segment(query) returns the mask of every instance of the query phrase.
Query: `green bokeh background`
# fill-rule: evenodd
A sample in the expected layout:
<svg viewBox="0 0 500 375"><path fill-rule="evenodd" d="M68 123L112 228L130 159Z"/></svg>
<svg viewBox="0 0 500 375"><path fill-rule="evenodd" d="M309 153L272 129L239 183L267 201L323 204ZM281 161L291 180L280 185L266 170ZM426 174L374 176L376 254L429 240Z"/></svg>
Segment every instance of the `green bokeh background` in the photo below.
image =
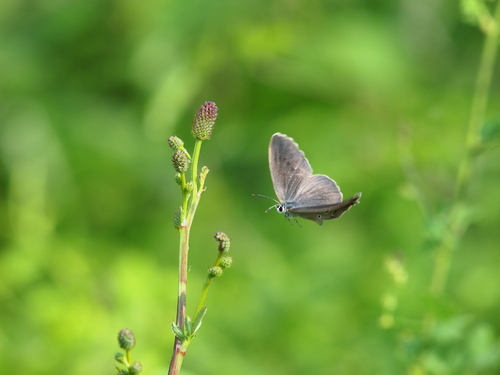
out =
<svg viewBox="0 0 500 375"><path fill-rule="evenodd" d="M402 353L400 340L430 307L426 298L434 256L427 240L434 227L425 221L401 165L401 131L408 133L425 195L437 211L447 204L452 194L458 161L461 155L483 40L478 28L465 22L456 1L429 0L385 1L201 1L187 0L117 1L6 1L0 3L0 369L7 374L113 374L117 330L127 327L135 332L138 343L132 357L142 362L145 374L166 374L173 342L170 325L175 316L178 237L171 220L180 202L166 139L177 134L192 150L191 121L199 106L206 100L217 102L220 113L212 139L203 144L201 163L211 170L191 235L188 311L193 311L206 271L216 257L215 231L224 231L231 237L234 266L214 282L207 301L208 312L198 336L189 348L183 374L404 374L411 365ZM454 255L446 297L454 312L447 317L453 323L463 318L477 323L493 343L500 330L500 231L500 169L498 148L480 156L468 196L474 221ZM263 213L272 202L251 196L252 192L274 196L267 163L267 147L271 135L278 131L293 137L305 152L315 171L333 176L346 196L362 191L362 202L340 219L320 226L302 220L302 227L293 226L275 212ZM409 275L408 283L398 297L398 313L410 322L398 329L384 330L379 325L382 295L395 286L384 269L384 259L393 253L401 257ZM499 74L495 75L486 120L494 124L500 117ZM492 344L492 364L481 373L498 373L498 344ZM451 323L451 335L462 336Z"/></svg>

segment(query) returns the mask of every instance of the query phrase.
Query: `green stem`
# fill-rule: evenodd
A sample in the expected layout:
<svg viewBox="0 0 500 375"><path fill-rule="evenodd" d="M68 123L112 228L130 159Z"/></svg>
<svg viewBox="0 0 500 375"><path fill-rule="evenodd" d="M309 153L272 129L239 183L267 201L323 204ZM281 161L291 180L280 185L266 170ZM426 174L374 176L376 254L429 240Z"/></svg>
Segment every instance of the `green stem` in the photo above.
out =
<svg viewBox="0 0 500 375"><path fill-rule="evenodd" d="M130 367L131 365L131 350L126 350L125 352L127 367Z"/></svg>
<svg viewBox="0 0 500 375"><path fill-rule="evenodd" d="M496 57L500 33L500 0L495 10L494 16L486 26L485 31L486 37L481 56L480 64L465 141L466 145L465 153L462 157L457 174L454 198L448 216L447 230L443 236L440 246L436 250L435 266L430 291L433 296L439 296L444 292L452 260L452 253L463 228L460 218L460 208L472 175L474 161L481 141L481 130L484 120Z"/></svg>
<svg viewBox="0 0 500 375"><path fill-rule="evenodd" d="M500 2L498 2L494 16L486 27L485 31L486 37L481 56L481 60L471 110L466 137L466 153L463 157L459 168L456 185L455 194L455 202L462 199L471 176L473 162L475 154L481 141L481 127L483 126L486 109L488 101L488 96L495 64L500 32Z"/></svg>
<svg viewBox="0 0 500 375"><path fill-rule="evenodd" d="M198 162L201 149L202 141L196 139L191 166L192 172L192 191L186 191L185 174L181 174L181 183L183 203L182 204L183 209L181 213L181 225L179 229L180 238L179 253L178 295L176 325L182 329L185 327L186 313L187 279L190 231L202 191L198 186ZM174 347L168 375L178 375L190 341L181 339L176 337L174 343Z"/></svg>
<svg viewBox="0 0 500 375"><path fill-rule="evenodd" d="M186 190L186 178L185 173L181 173L181 182L182 200L181 221L183 224L186 217L187 208L189 199L190 198L189 194Z"/></svg>
<svg viewBox="0 0 500 375"><path fill-rule="evenodd" d="M194 219L198 204L200 200L202 191L199 186L198 171L198 166L199 156L201 151L202 141L197 139L195 143L191 167L193 188L190 198L190 202L187 213L187 226L190 228Z"/></svg>
<svg viewBox="0 0 500 375"><path fill-rule="evenodd" d="M196 317L198 314L203 308L205 304L206 297L207 297L210 285L213 278L214 277L208 276L207 277L204 284L200 297L197 307L193 316ZM214 266L218 266L223 255L223 254L219 252L218 256L214 265Z"/></svg>
<svg viewBox="0 0 500 375"><path fill-rule="evenodd" d="M211 281L211 278L207 277L206 281L205 281L203 289L201 294L200 299L194 314L193 316L197 316L204 306L204 305L208 292Z"/></svg>
<svg viewBox="0 0 500 375"><path fill-rule="evenodd" d="M433 276L431 283L430 290L431 295L437 297L441 295L444 291L448 277L449 271L451 267L452 257L452 253L455 248L462 230L461 216L458 205L455 205L450 211L448 217L447 230L442 236L440 244L435 253L435 264Z"/></svg>
<svg viewBox="0 0 500 375"><path fill-rule="evenodd" d="M196 139L193 155L192 162L191 170L192 172L192 179L194 187L193 188L193 197L194 195L195 197L198 192L198 188L197 184L198 180L198 166L199 156L201 151L202 141L198 139Z"/></svg>

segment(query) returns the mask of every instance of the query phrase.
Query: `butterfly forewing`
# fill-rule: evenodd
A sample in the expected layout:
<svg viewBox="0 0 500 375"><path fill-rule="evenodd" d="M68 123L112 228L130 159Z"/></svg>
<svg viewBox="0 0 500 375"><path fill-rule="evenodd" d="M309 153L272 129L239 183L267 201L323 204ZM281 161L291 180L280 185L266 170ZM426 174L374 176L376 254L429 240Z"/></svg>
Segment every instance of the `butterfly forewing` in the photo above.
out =
<svg viewBox="0 0 500 375"><path fill-rule="evenodd" d="M304 182L312 173L312 169L303 152L298 149L298 145L289 137L280 133L275 133L271 139L269 147L269 162L272 180L275 192L280 202L293 201L301 189Z"/></svg>

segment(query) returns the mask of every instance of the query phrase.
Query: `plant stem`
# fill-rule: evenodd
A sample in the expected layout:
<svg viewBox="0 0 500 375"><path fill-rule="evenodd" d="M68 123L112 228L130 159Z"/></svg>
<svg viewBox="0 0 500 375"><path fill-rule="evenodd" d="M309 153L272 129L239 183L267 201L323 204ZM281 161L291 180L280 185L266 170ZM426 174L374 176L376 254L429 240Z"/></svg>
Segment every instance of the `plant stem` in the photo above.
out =
<svg viewBox="0 0 500 375"><path fill-rule="evenodd" d="M130 366L131 364L131 355L130 350L125 350L125 355L127 366Z"/></svg>
<svg viewBox="0 0 500 375"><path fill-rule="evenodd" d="M199 181L198 176L198 163L202 142L201 140L196 140L193 155L191 167L192 171L192 190L187 192L184 172L181 176L182 199L181 222L179 230L180 239L179 254L178 289L178 298L177 307L176 324L179 328L184 329L186 318L186 314L187 278L190 231L201 195L203 191L198 185ZM173 353L169 369L169 375L178 375L190 341L176 337L174 343Z"/></svg>
<svg viewBox="0 0 500 375"><path fill-rule="evenodd" d="M191 167L192 171L192 180L193 189L191 193L187 212L186 221L186 226L190 229L201 197L202 189L200 189L198 175L198 164L200 152L201 151L202 141L197 139L195 143ZM189 229L186 241L189 243Z"/></svg>
<svg viewBox="0 0 500 375"><path fill-rule="evenodd" d="M171 359L168 375L178 375L182 366L183 360L184 359L189 341L183 341L176 337L174 344L174 352L172 356L172 361Z"/></svg>
<svg viewBox="0 0 500 375"><path fill-rule="evenodd" d="M481 56L480 65L478 73L465 142L466 148L461 160L457 174L454 198L449 211L447 229L436 252L434 272L431 284L430 291L433 296L439 296L444 292L451 263L452 254L463 228L460 210L467 188L471 181L473 166L481 140L481 130L484 120L496 57L500 33L500 0L496 7L494 15L484 29L486 37Z"/></svg>
<svg viewBox="0 0 500 375"><path fill-rule="evenodd" d="M190 225L184 225L185 221L183 218L181 223L183 223L179 229L180 235L179 262L178 287L178 296L176 322L177 326L183 329L185 325L186 315L187 276L188 266L189 239L190 229ZM169 375L176 375L179 373L189 342L176 337L174 343L173 352L169 370Z"/></svg>
<svg viewBox="0 0 500 375"><path fill-rule="evenodd" d="M481 141L481 128L484 122L484 118L488 100L488 96L492 78L499 40L500 30L500 1L497 5L494 16L485 28L486 37L481 56L481 60L471 110L466 137L466 153L463 157L459 169L457 179L455 194L455 201L460 200L464 195L467 185L470 180L475 153Z"/></svg>
<svg viewBox="0 0 500 375"><path fill-rule="evenodd" d="M440 244L435 253L435 266L430 288L430 294L435 297L441 296L444 291L451 266L452 256L453 251L455 248L463 229L462 218L459 205L455 205L449 210L447 228L441 239Z"/></svg>
<svg viewBox="0 0 500 375"><path fill-rule="evenodd" d="M196 310L193 316L196 317L201 310L203 309L207 295L208 295L209 288L213 277L207 276L200 297ZM219 252L218 256L214 265L214 266L218 266L223 255L223 254Z"/></svg>
<svg viewBox="0 0 500 375"><path fill-rule="evenodd" d="M193 181L193 196L197 195L198 189L197 183L198 181L198 166L199 156L201 151L202 141L198 139L195 142L194 150L193 154L191 170L192 172L192 177L191 181ZM196 211L196 208L193 210ZM194 216L194 211L193 213Z"/></svg>

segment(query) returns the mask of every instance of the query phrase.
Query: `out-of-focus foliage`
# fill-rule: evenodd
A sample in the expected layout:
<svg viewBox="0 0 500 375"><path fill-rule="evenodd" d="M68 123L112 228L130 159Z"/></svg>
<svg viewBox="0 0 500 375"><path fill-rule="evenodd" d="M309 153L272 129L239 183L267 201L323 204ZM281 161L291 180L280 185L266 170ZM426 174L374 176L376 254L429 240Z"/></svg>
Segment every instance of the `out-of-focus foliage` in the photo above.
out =
<svg viewBox="0 0 500 375"><path fill-rule="evenodd" d="M213 284L205 320L185 359L183 374L495 374L499 372L500 237L499 150L492 147L478 157L464 212L472 223L454 253L445 297L436 301L428 296L434 241L441 231L439 213L450 201L458 162L464 151L464 138L483 41L481 30L464 21L458 2L429 0L383 1L197 1L191 0L113 1L5 1L0 3L0 367L5 374L112 374L117 332L126 326L134 331L137 342L134 353L147 373L166 374L174 337L169 327L175 317L178 237L171 220L181 201L166 140L175 133L192 149L191 121L200 104L209 99L217 103L220 114L211 140L204 143L201 160L210 170L192 233L188 308L191 312L217 247L212 235L221 230L231 235L234 266ZM361 190L361 203L340 219L319 226L310 221L293 226L275 212L263 213L272 202L251 196L252 192L274 196L267 164L267 147L271 135L278 130L296 139L317 173L328 174L338 182L347 197ZM418 198L402 167L404 151L409 152L419 173L421 190L435 214L428 221L420 211ZM485 134L498 134L500 81L497 68L492 87ZM385 271L386 258L399 258L408 278L401 284ZM440 323L424 337L420 334L430 311Z"/></svg>

